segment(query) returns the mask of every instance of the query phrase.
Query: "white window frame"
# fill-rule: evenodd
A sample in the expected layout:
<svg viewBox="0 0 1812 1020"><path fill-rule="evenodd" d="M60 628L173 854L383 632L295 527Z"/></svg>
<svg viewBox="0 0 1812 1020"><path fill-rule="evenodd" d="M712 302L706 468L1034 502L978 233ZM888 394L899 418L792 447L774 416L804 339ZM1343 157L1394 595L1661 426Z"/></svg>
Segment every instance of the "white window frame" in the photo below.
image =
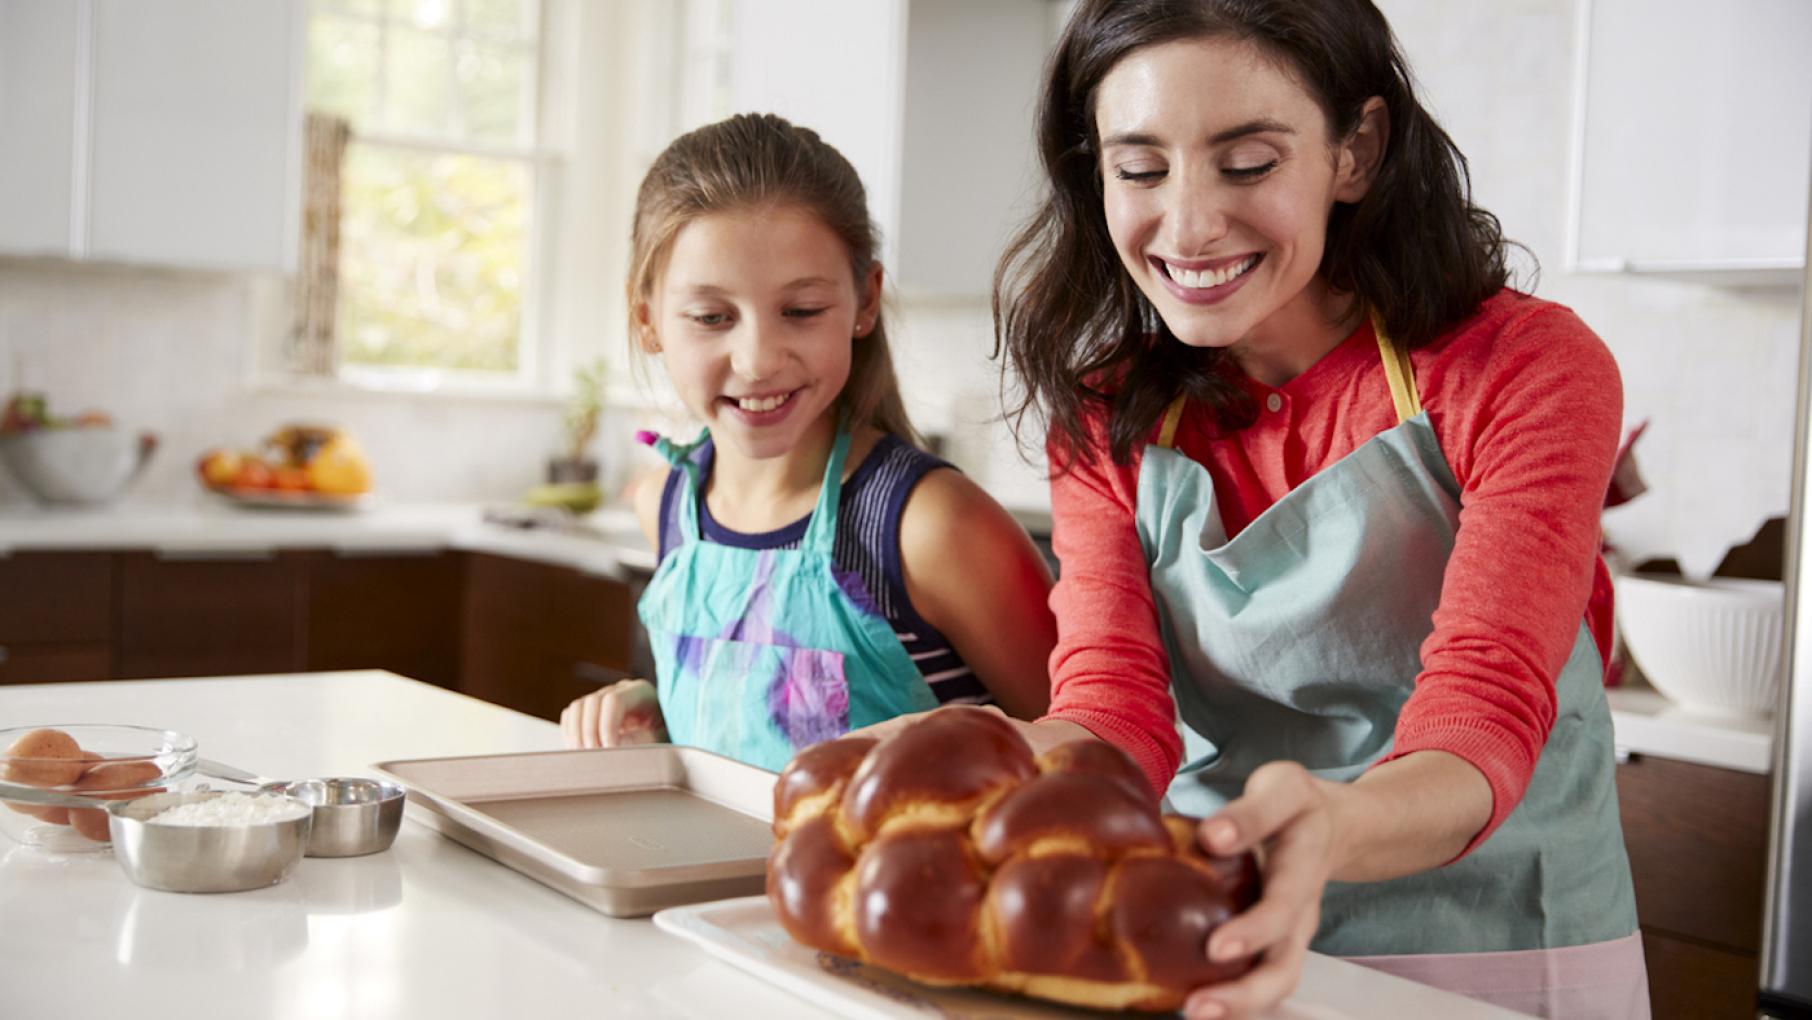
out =
<svg viewBox="0 0 1812 1020"><path fill-rule="evenodd" d="M548 145L549 69L548 27L553 0L536 0L536 32L532 42L519 44L532 53L534 71L522 113L535 127L534 146L489 145L393 132L355 132L351 144L519 162L529 168L531 213L523 249L523 281L516 370L511 373L347 364L340 355L344 337L336 337L334 385L360 391L481 397L554 399L563 388L557 378L571 358L557 346L548 327L548 304L554 296L549 274L560 190L557 184L564 163L563 154ZM380 39L376 88L385 88L386 30L400 19L350 10L337 0L307 0L304 10L304 54L316 13L377 27ZM483 33L469 33L458 23L461 13L456 3L449 17L455 22L446 34L451 39L487 39ZM305 59L303 95L307 96ZM305 388L320 389L318 381Z"/></svg>

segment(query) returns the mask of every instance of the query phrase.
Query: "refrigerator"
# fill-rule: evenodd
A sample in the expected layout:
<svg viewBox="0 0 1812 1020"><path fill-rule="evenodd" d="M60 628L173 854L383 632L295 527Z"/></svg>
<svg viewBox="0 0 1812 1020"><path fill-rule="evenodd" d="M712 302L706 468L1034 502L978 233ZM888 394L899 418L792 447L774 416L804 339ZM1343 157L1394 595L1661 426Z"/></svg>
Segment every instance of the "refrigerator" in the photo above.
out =
<svg viewBox="0 0 1812 1020"><path fill-rule="evenodd" d="M1772 809L1759 992L1760 1015L1781 1020L1812 1020L1812 488L1812 336L1812 254L1809 250L1801 293L1802 309L1794 451L1785 570L1786 674L1776 719Z"/></svg>

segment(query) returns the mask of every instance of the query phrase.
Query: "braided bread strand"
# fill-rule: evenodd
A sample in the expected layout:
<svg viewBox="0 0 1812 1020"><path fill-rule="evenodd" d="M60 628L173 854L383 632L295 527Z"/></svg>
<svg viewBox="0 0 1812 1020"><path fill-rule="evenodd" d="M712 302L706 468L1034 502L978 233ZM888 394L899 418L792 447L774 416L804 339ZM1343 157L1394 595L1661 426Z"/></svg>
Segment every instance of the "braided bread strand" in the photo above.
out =
<svg viewBox="0 0 1812 1020"><path fill-rule="evenodd" d="M1122 751L1102 741L1073 741L1036 758L1010 723L990 710L957 706L937 710L883 742L855 735L809 747L790 762L776 784L774 826L777 843L768 863L768 896L785 930L806 946L867 962L928 984L980 986L1099 1009L1175 1010L1193 988L1239 976L1252 962L1209 963L1204 949L1211 930L1258 899L1259 874L1252 856L1210 857L1197 848L1194 819L1161 815L1145 777Z"/></svg>

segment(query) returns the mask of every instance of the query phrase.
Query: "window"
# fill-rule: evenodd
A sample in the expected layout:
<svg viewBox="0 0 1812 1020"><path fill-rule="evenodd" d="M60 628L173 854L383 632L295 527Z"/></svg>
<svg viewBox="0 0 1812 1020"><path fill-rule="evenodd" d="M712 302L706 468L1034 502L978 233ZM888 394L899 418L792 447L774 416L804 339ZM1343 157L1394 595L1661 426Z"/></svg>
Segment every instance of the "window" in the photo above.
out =
<svg viewBox="0 0 1812 1020"><path fill-rule="evenodd" d="M395 385L429 386L445 381L530 382L537 368L534 307L537 230L549 161L539 145L539 85L543 35L541 0L310 0L305 83L308 110L343 118L352 131L340 166L338 288L333 331L337 369L345 377Z"/></svg>

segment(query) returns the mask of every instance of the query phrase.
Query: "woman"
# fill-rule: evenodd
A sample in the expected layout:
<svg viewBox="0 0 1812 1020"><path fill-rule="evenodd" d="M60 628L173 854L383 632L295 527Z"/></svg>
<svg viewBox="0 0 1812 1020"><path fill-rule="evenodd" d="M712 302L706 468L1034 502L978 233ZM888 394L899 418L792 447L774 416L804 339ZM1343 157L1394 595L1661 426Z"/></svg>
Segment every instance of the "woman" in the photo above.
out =
<svg viewBox="0 0 1812 1020"><path fill-rule="evenodd" d="M1037 128L1050 196L1004 259L995 292L997 331L1032 411L1048 426L1059 581L1051 600L1059 623L1050 716L1023 728L1037 746L1090 733L1126 748L1178 809L1207 816L1200 838L1213 852L1268 848L1265 898L1215 932L1206 950L1216 959L1261 954L1260 965L1238 982L1199 990L1187 1008L1193 1019L1262 1013L1294 987L1308 946L1521 1010L1559 1016L1646 1016L1646 980L1615 796L1610 720L1601 689L1611 601L1596 528L1621 426L1620 383L1609 351L1569 310L1507 289L1503 238L1495 218L1470 204L1463 157L1418 101L1386 20L1367 0L1087 0L1074 15L1048 68Z"/></svg>

